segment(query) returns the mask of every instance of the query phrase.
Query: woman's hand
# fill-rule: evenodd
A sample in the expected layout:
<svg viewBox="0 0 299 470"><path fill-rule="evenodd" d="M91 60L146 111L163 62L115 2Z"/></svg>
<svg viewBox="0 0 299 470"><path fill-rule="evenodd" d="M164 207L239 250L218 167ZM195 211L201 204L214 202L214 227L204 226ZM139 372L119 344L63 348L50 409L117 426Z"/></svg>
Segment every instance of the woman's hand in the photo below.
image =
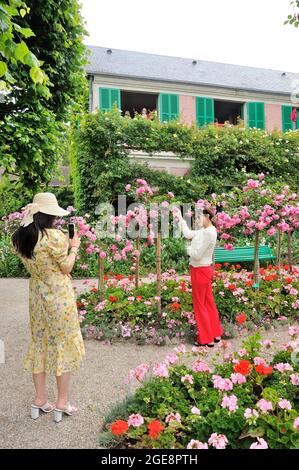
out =
<svg viewBox="0 0 299 470"><path fill-rule="evenodd" d="M81 240L76 231L74 234L74 237L71 239L69 239L69 247L72 248L77 248L79 249L81 242Z"/></svg>
<svg viewBox="0 0 299 470"><path fill-rule="evenodd" d="M178 220L180 223L183 219L180 209L176 207L174 207L173 210L173 216L178 219Z"/></svg>

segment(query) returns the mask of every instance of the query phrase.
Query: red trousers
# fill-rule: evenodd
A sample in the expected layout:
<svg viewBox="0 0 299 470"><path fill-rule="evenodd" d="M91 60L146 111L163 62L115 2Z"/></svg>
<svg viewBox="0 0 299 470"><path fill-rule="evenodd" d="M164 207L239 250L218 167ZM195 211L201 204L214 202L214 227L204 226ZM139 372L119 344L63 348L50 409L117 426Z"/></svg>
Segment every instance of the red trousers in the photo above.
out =
<svg viewBox="0 0 299 470"><path fill-rule="evenodd" d="M223 334L223 330L220 323L218 311L214 299L212 291L212 283L214 272L212 266L194 267L190 265L190 269L192 288L192 295L195 318L197 325L197 340L199 344L206 344L214 341L214 338Z"/></svg>

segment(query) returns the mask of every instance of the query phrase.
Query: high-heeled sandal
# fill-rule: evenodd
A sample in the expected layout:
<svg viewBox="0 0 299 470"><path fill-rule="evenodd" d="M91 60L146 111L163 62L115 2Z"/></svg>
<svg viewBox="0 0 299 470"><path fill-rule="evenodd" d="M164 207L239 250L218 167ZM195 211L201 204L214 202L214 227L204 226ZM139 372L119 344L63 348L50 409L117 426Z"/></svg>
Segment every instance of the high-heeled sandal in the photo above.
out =
<svg viewBox="0 0 299 470"><path fill-rule="evenodd" d="M54 408L54 422L58 423L61 422L64 414L68 416L71 416L79 410L75 407L69 404L68 405L66 409L62 409Z"/></svg>
<svg viewBox="0 0 299 470"><path fill-rule="evenodd" d="M33 404L31 406L31 418L34 420L38 419L40 415L40 411L42 411L44 413L49 413L53 411L55 407L53 406L55 405L49 404L47 401L44 405L40 406Z"/></svg>

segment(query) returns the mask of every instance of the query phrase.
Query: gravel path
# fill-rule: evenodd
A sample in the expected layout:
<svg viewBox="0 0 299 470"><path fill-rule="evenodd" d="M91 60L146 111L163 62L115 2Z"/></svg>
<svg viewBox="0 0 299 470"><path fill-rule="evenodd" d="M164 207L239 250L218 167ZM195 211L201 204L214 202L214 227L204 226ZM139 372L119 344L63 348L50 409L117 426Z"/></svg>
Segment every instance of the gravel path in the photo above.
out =
<svg viewBox="0 0 299 470"><path fill-rule="evenodd" d="M4 341L5 347L5 363L0 365L0 448L96 448L99 431L105 415L112 405L124 398L128 390L123 384L130 370L142 362L153 362L162 359L168 352L173 350L173 346L158 347L152 346L140 346L120 343L110 346L91 340L86 341L86 360L80 373L73 376L71 391L71 401L80 408L78 414L71 418L65 418L58 426L52 422L52 414L43 416L36 421L31 420L29 414L31 401L34 395L30 374L23 371L22 366L23 357L26 350L29 336L28 315L28 279L0 279L0 340ZM266 338L276 339L280 343L288 340L287 327L282 327L273 331L268 331L262 335ZM50 376L48 384L50 402L55 400L55 379ZM240 344L241 338L231 340L236 349ZM81 281L73 281L80 290L85 287Z"/></svg>

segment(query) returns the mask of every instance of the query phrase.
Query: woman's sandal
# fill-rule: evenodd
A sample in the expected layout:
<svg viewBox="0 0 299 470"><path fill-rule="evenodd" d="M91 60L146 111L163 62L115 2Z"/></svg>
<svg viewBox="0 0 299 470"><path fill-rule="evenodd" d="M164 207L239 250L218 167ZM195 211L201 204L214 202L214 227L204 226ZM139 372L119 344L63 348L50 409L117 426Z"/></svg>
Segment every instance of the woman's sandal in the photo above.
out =
<svg viewBox="0 0 299 470"><path fill-rule="evenodd" d="M223 339L220 337L216 337L215 339L214 337L214 342L218 343Z"/></svg>
<svg viewBox="0 0 299 470"><path fill-rule="evenodd" d="M199 342L194 342L194 345L197 347L210 347L210 348L214 347L214 343L202 344L197 343Z"/></svg>
<svg viewBox="0 0 299 470"><path fill-rule="evenodd" d="M33 404L31 406L31 418L35 420L39 418L40 414L40 410L41 411L44 413L49 413L53 411L55 407L53 406L55 405L49 404L47 401L44 405L40 406Z"/></svg>
<svg viewBox="0 0 299 470"><path fill-rule="evenodd" d="M61 409L55 408L54 411L54 422L58 423L62 421L63 415L64 414L68 416L71 416L79 410L75 407L69 404L68 405L66 409Z"/></svg>

